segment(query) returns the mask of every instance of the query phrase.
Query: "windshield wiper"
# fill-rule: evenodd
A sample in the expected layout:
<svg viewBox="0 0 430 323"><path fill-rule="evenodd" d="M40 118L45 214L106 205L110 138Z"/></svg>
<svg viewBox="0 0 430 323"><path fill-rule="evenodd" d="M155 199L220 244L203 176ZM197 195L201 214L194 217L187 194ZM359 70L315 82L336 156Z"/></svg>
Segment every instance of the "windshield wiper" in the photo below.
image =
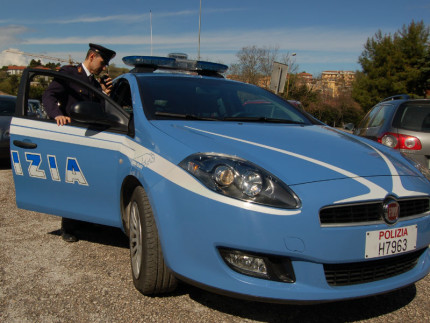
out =
<svg viewBox="0 0 430 323"><path fill-rule="evenodd" d="M303 122L290 120L274 118L260 117L225 117L221 120L226 121L235 121L254 122L260 122L275 123L294 124L306 124Z"/></svg>
<svg viewBox="0 0 430 323"><path fill-rule="evenodd" d="M195 120L214 121L219 121L219 119L215 118L206 117L202 117L192 114L181 114L177 113L161 112L155 112L155 115L165 117L178 119Z"/></svg>

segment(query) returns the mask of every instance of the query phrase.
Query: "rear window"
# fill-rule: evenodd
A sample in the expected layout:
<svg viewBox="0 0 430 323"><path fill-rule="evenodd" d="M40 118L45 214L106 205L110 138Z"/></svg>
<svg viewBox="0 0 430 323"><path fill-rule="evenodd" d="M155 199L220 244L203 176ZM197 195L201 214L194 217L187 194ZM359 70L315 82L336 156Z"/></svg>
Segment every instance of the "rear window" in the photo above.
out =
<svg viewBox="0 0 430 323"><path fill-rule="evenodd" d="M394 122L396 127L402 129L413 131L422 132L430 132L430 102L408 102L403 104L399 108Z"/></svg>
<svg viewBox="0 0 430 323"><path fill-rule="evenodd" d="M0 98L0 115L3 116L10 116L14 115L15 111L16 98Z"/></svg>

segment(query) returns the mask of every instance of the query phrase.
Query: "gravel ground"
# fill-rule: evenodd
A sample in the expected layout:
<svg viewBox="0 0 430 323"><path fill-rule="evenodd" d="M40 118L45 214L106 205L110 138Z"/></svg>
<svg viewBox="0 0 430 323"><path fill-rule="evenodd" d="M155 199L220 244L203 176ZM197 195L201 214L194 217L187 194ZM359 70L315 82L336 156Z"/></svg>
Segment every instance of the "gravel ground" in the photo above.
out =
<svg viewBox="0 0 430 323"><path fill-rule="evenodd" d="M411 286L388 294L356 300L333 303L301 306L270 304L238 300L210 293L182 283L175 293L162 297L146 297L135 290L131 278L127 237L119 230L103 226L89 225L82 229L79 242L70 244L62 241L59 235L60 219L54 216L17 209L15 202L11 165L0 165L0 322L197 322L385 322L430 322L430 276Z"/></svg>

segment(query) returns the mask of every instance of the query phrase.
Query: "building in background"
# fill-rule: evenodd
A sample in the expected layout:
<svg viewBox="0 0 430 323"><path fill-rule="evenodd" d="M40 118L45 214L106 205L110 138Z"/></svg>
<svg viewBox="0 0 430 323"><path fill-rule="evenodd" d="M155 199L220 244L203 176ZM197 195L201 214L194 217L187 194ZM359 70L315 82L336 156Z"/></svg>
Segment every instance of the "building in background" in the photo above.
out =
<svg viewBox="0 0 430 323"><path fill-rule="evenodd" d="M351 71L323 71L320 78L315 78L312 74L304 72L296 74L298 83L301 85L306 85L309 89L313 89L319 91L323 94L330 97L335 98L345 92L350 91L353 83L355 79L355 72ZM264 88L268 88L270 83L270 77L266 76L262 76L258 81L257 85ZM227 75L228 79L243 81L238 75Z"/></svg>
<svg viewBox="0 0 430 323"><path fill-rule="evenodd" d="M321 77L321 88L323 92L329 96L334 97L338 97L342 93L350 90L355 79L355 73L352 71L323 71Z"/></svg>
<svg viewBox="0 0 430 323"><path fill-rule="evenodd" d="M11 76L12 75L14 75L21 76L25 68L28 68L25 66L19 66L11 65L7 67L7 74Z"/></svg>
<svg viewBox="0 0 430 323"><path fill-rule="evenodd" d="M297 74L298 82L305 85L309 88L320 91L324 95L334 98L345 92L350 90L355 79L355 72L351 71L323 71L320 78L314 78L312 74L304 72Z"/></svg>

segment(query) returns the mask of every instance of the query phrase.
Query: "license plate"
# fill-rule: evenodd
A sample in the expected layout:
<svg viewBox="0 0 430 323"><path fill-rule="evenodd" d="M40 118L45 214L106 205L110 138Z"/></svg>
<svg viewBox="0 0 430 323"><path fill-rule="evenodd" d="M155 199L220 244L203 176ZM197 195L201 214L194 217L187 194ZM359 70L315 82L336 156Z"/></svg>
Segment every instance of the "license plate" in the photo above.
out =
<svg viewBox="0 0 430 323"><path fill-rule="evenodd" d="M366 232L365 259L371 258L382 257L402 253L416 249L417 235L417 228L416 224L411 226L382 230Z"/></svg>

